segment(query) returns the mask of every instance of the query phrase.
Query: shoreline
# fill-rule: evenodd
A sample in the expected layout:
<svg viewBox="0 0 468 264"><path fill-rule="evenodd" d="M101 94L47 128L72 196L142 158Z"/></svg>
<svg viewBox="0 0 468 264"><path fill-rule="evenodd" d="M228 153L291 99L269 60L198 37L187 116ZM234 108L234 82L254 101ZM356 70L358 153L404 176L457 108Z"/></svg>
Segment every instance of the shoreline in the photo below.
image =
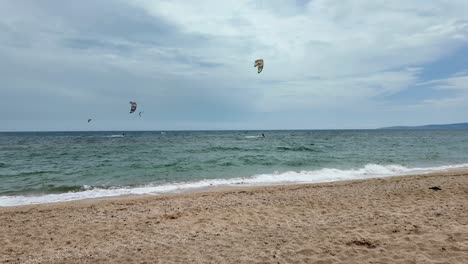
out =
<svg viewBox="0 0 468 264"><path fill-rule="evenodd" d="M450 172L309 184L244 187L185 193L97 200L93 199L76 201L0 208L0 252L0 263L181 263L385 263L465 263L468 258L468 170ZM440 191L428 189L435 186L440 187Z"/></svg>
<svg viewBox="0 0 468 264"><path fill-rule="evenodd" d="M125 199L131 197L147 197L171 195L186 194L204 192L208 192L220 190L226 190L242 188L258 188L280 186L299 185L303 185L340 182L355 181L396 177L400 177L449 173L454 172L461 172L466 171L468 174L468 169L464 163L447 169L445 166L440 167L441 170L431 171L432 167L419 169L415 168L413 172L409 172L399 175L377 175L369 177L361 176L361 178L342 179L338 178L335 180L319 180L316 182L291 182L287 181L281 182L244 182L243 180L248 181L248 178L223 179L212 179L215 181L219 181L242 180L239 182L233 183L219 184L211 186L187 187L182 187L179 189L170 190L166 191L138 193L132 193L105 195L97 197L71 198L61 198L65 200L51 200L43 202L24 202L24 204L17 204L9 205L7 200L6 205L0 204L0 208L4 208L22 206L48 204L74 202L93 200L97 201L111 199L111 200L120 199ZM26 199L39 199L50 196L73 195L80 194L87 191L82 191L78 192L73 192L53 194L46 194L38 196L33 195L29 196L2 196L3 198L8 197L13 200L19 197ZM184 182L171 184L177 186L177 184L186 185L190 185L198 182ZM95 189L99 191L114 191L120 189ZM154 186L154 188L163 187L166 185L162 185L160 186ZM143 186L139 188L147 188L147 186ZM127 190L131 191L134 189L130 188ZM427 172L423 170L428 169ZM119 190L125 190L125 188Z"/></svg>

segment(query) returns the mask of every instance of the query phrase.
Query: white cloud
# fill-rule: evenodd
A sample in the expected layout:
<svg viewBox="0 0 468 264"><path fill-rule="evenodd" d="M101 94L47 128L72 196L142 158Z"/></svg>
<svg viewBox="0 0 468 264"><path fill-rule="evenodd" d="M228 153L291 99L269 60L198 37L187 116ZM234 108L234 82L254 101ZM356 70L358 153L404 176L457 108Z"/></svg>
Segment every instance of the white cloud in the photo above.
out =
<svg viewBox="0 0 468 264"><path fill-rule="evenodd" d="M449 78L441 80L433 81L433 83L437 89L442 89L459 90L463 90L468 92L468 76L466 75L464 76L456 76Z"/></svg>
<svg viewBox="0 0 468 264"><path fill-rule="evenodd" d="M459 71L461 72L456 72L454 73L450 76L446 78L440 79L431 80L417 83L418 86L427 86L433 88L431 89L445 90L464 91L468 92L468 74L464 71Z"/></svg>
<svg viewBox="0 0 468 264"><path fill-rule="evenodd" d="M358 109L363 113L374 111L374 106L383 103L401 109L402 102L389 102L385 97L417 85L430 89L448 89L462 96L467 89L468 79L466 72L459 72L447 79L428 81L421 79L426 65L453 53L468 42L468 20L465 13L468 8L467 0L438 1L328 0L299 1L285 0L238 0L226 1L129 0L86 2L66 2L46 1L39 4L19 0L0 3L0 69L8 74L0 82L0 89L13 89L20 94L27 94L28 89L47 93L51 99L55 95L87 102L89 98L104 97L108 100L125 101L127 97L140 96L152 102L157 111L175 112L184 105L184 113L201 107L226 106L225 111L245 110L244 115L272 112L306 114L320 110L324 113L335 111L337 116ZM460 105L459 100L453 97L429 99L415 107L423 108L438 105ZM266 65L263 72L258 75L252 61L264 57ZM196 97L190 106L183 98ZM221 120L227 113L215 111ZM225 125L236 123L229 119Z"/></svg>
<svg viewBox="0 0 468 264"><path fill-rule="evenodd" d="M460 96L456 97L439 99L432 99L424 100L424 104L435 107L439 108L454 107L458 107L462 105L466 104L467 100L466 96Z"/></svg>
<svg viewBox="0 0 468 264"><path fill-rule="evenodd" d="M443 91L451 91L452 95L441 98L435 98L423 100L421 106L430 106L438 108L447 108L466 107L468 100L468 76L466 72L461 71L453 74L448 78L432 80L424 82L421 82L417 84L420 87L424 87L436 90Z"/></svg>
<svg viewBox="0 0 468 264"><path fill-rule="evenodd" d="M262 85L264 97L260 108L267 111L284 110L292 110L324 108L338 108L345 109L357 104L367 104L367 99L378 96L383 96L395 93L409 86L417 80L420 71L412 69L371 73L365 75L359 75L346 77L321 79L316 80L288 81L270 85Z"/></svg>
<svg viewBox="0 0 468 264"><path fill-rule="evenodd" d="M265 92L264 99L260 103L264 109L280 104L284 107L312 106L322 104L326 98L331 99L335 96L359 98L364 99L377 95L394 93L417 83L420 70L412 72L407 67L424 65L452 52L468 41L468 23L462 10L468 10L468 2L463 0L443 1L395 1L353 0L335 1L321 0L311 1L304 7L298 7L295 1L213 1L162 1L134 0L129 2L144 8L154 16L161 17L175 24L184 32L202 34L218 40L216 47L203 47L189 51L207 60L216 60L224 64L224 68L215 69L213 75L253 83L252 89L261 89ZM265 58L265 69L260 76L255 76L253 67L248 63L259 57ZM252 45L246 49L235 49L231 47L243 42ZM268 89L263 81L282 81Z"/></svg>

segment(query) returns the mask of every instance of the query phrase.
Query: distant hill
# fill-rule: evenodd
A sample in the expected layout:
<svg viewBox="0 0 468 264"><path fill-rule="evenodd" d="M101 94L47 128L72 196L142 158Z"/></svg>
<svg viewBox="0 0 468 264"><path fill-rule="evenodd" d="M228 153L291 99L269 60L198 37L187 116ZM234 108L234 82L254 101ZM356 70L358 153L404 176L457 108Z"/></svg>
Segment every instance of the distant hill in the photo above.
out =
<svg viewBox="0 0 468 264"><path fill-rule="evenodd" d="M454 124L437 124L433 125L415 126L396 126L379 128L377 129L394 130L414 129L468 129L468 123L456 123Z"/></svg>

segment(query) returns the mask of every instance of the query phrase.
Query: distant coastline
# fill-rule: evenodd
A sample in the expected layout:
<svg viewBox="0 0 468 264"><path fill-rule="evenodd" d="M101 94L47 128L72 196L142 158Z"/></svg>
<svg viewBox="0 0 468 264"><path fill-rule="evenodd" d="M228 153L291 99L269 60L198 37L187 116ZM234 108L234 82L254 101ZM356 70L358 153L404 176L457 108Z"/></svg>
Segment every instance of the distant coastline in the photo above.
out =
<svg viewBox="0 0 468 264"><path fill-rule="evenodd" d="M12 131L4 130L6 131L0 131L0 134L19 134L17 133L30 134L55 133L143 133L164 132L173 133L196 132L237 132L246 133L277 132L300 131L350 131L373 130L393 130L434 129L446 130L447 129L468 129L468 122L464 123L442 124L434 124L418 126L394 126L375 128L301 128L279 129L280 128L272 129L201 129L196 129L192 130L188 129L176 129L154 130L86 130L44 130L34 131L30 130Z"/></svg>
<svg viewBox="0 0 468 264"><path fill-rule="evenodd" d="M400 130L409 129L407 130L414 129L437 129L441 130L448 129L468 129L468 123L455 123L451 124L435 124L419 126L395 126L378 128L378 129L383 130Z"/></svg>

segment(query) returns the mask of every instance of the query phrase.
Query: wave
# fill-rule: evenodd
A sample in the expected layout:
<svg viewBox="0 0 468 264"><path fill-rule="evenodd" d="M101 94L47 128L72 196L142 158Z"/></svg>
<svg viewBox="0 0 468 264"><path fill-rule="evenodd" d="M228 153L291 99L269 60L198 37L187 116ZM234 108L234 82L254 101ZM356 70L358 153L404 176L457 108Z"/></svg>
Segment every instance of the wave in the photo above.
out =
<svg viewBox="0 0 468 264"><path fill-rule="evenodd" d="M261 135L257 135L253 136L246 136L243 138L248 139L254 139L263 138L263 136Z"/></svg>
<svg viewBox="0 0 468 264"><path fill-rule="evenodd" d="M115 135L108 135L103 137L110 138L122 138L125 136L121 134L117 134Z"/></svg>
<svg viewBox="0 0 468 264"><path fill-rule="evenodd" d="M280 151L287 151L306 152L322 152L319 150L302 146L297 146L295 147L277 147L276 149Z"/></svg>
<svg viewBox="0 0 468 264"><path fill-rule="evenodd" d="M210 187L223 186L253 186L294 183L312 183L329 182L358 179L375 178L402 175L419 174L457 169L468 168L468 164L462 164L423 168L410 168L399 165L386 165L368 164L361 168L357 169L344 170L331 168L326 168L310 171L290 171L281 173L265 174L261 174L250 177L235 178L227 179L214 179L189 182L172 183L159 185L151 185L127 187L115 187L105 188L101 187L81 186L80 191L74 192L58 193L38 196L26 196L22 195L12 196L0 196L0 206L13 206L44 203L59 202L95 198L112 197L126 195L160 194L169 193L173 193Z"/></svg>
<svg viewBox="0 0 468 264"><path fill-rule="evenodd" d="M245 149L238 147L230 147L218 146L214 146L216 147L211 147L206 150L209 151L236 151L251 150L249 149Z"/></svg>

